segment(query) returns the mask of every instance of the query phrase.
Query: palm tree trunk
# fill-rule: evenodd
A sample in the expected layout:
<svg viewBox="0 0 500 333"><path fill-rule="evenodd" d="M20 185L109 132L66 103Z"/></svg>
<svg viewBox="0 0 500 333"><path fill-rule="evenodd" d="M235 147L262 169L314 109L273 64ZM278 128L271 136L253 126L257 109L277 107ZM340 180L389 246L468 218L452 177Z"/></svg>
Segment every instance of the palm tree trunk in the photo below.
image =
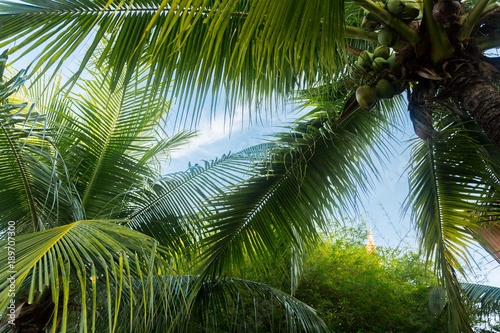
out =
<svg viewBox="0 0 500 333"><path fill-rule="evenodd" d="M452 95L470 114L495 146L500 149L500 93L498 89L492 85L490 81L482 74L477 63L471 63L470 60L460 59L462 60L453 60L445 64L444 68L449 77L444 80L443 84Z"/></svg>

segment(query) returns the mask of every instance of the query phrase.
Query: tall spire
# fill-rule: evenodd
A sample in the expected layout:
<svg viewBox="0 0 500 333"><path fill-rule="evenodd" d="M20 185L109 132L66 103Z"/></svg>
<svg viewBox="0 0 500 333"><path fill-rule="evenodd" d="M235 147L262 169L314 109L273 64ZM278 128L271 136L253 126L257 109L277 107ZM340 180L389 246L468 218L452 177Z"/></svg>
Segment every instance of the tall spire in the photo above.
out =
<svg viewBox="0 0 500 333"><path fill-rule="evenodd" d="M371 253L376 252L376 248L373 237L372 229L370 226L370 229L367 242L366 247L365 247L368 253Z"/></svg>

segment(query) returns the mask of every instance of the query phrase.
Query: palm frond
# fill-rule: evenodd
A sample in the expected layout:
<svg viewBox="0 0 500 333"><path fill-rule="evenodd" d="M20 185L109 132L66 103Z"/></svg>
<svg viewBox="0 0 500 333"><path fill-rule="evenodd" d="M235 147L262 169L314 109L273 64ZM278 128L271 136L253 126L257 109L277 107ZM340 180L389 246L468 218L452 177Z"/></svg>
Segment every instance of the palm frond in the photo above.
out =
<svg viewBox="0 0 500 333"><path fill-rule="evenodd" d="M32 231L39 227L38 214L35 201L32 194L31 188L25 166L21 155L21 143L19 139L19 133L15 133L15 121L14 116L22 111L27 105L15 105L7 102L8 96L12 94L16 87L24 83L25 79L21 72L11 80L10 84L6 84L4 89L0 93L2 97L1 114L2 118L0 123L1 127L0 145L3 157L0 161L0 169L2 172L2 177L5 181L5 187L0 193L0 200L7 211L2 213L2 217L9 219L21 220L20 216L31 216ZM17 216L12 214L19 204L19 211L24 211ZM5 67L6 58L2 63L2 68ZM18 195L12 195L14 191L18 192Z"/></svg>
<svg viewBox="0 0 500 333"><path fill-rule="evenodd" d="M202 256L203 274L211 277L222 276L243 263L245 254L252 256L265 257L270 253L275 253L279 245L283 242L299 248L304 243L308 243L317 237L318 228L324 227L325 212L347 211L356 206L359 195L370 188L372 180L370 174L376 171L375 160L381 157L378 152L385 154L387 148L381 138L387 131L387 125L383 116L358 110L341 120L342 108L352 91L344 90L343 98L321 104L317 109L306 116L306 121L299 122L290 134L282 134L278 138L279 147L272 153L270 166L261 164L258 170L260 174L237 186L212 201L216 211L206 229L207 234L201 243L208 247Z"/></svg>
<svg viewBox="0 0 500 333"><path fill-rule="evenodd" d="M240 182L254 173L253 164L267 159L274 145L267 143L254 146L233 154L225 155L220 158L210 162L206 161L203 166L197 164L189 167L187 171L169 174L145 184L144 190L130 191L124 198L124 202L134 203L129 208L129 212L127 217L130 221L128 226L158 239L163 245L172 244L171 248L181 250L187 246L196 242L200 237L198 228L203 219L211 213L207 204L207 199L224 192L229 187Z"/></svg>
<svg viewBox="0 0 500 333"><path fill-rule="evenodd" d="M80 85L88 95L84 96L70 96L61 103L69 104L70 112L60 113L61 108L49 109L49 113L56 113L55 120L59 120L63 123L53 123L53 127L60 128L57 143L82 202L87 217L108 217L118 212L122 194L130 190L132 186L141 184L146 177L154 177L158 174L145 163L168 148L185 142L192 135L188 132L170 138L156 139L157 131L165 120L170 104L161 96L155 96L143 86L147 78L143 69L135 74L131 85L125 86L123 79L112 93L110 77L106 78L100 73L93 73L94 79L84 80Z"/></svg>
<svg viewBox="0 0 500 333"><path fill-rule="evenodd" d="M55 225L57 220L73 219L77 210L73 209L77 204L67 183L63 181L66 177L57 171L56 165L60 164L60 158L55 147L49 139L52 134L46 126L46 119L31 105L14 97L16 93L21 87L26 79L22 70L5 84L0 92L2 101L0 108L0 149L2 153L0 157L0 168L2 175L3 186L0 190L0 201L2 208L2 213L0 217L1 225L5 228L8 221L16 221L18 226L18 232L22 233L28 230L42 230L49 225Z"/></svg>
<svg viewBox="0 0 500 333"><path fill-rule="evenodd" d="M131 329L125 323L118 328L118 332L127 332L131 330L135 332L205 331L215 331L248 332L264 330L269 331L282 328L289 332L321 332L326 331L325 323L316 315L316 311L307 305L280 291L261 283L234 278L228 278L213 280L205 280L200 284L200 277L191 275L162 275L154 277L151 292L154 297L155 311L147 322L142 319L141 304L132 315L133 319ZM122 314L125 318L130 316L129 307L124 307ZM144 290L139 290L137 293L140 300L140 293ZM123 300L128 303L128 297ZM188 298L192 301L186 304ZM195 286L201 286L198 290Z"/></svg>
<svg viewBox="0 0 500 333"><path fill-rule="evenodd" d="M156 164L160 164L162 161L167 160L171 158L171 154L183 147L193 138L196 137L196 132L186 131L181 131L171 136L165 136L165 133L159 132L158 136L162 138L158 140L158 142L152 144L150 148L146 152L141 154L140 164L144 164L146 163L150 164L154 161ZM160 134L164 134L163 136Z"/></svg>
<svg viewBox="0 0 500 333"><path fill-rule="evenodd" d="M27 103L36 113L43 115L47 122L47 132L51 132L51 139L57 147L61 135L57 132L63 130L65 123L64 119L73 117L66 99L66 94L62 93L62 76L57 76L56 80L50 80L48 76L43 75L39 80L33 82L29 80L19 89L13 97L20 103Z"/></svg>
<svg viewBox="0 0 500 333"><path fill-rule="evenodd" d="M232 278L221 279L204 281L202 287L197 293L193 305L193 315L204 320L198 323L208 328L220 326L230 331L254 331L259 329L259 321L266 321L272 329L284 325L287 332L326 332L326 325L316 314L314 309L294 298L280 291L261 283ZM254 322L244 322L253 317ZM197 283L193 280L192 285Z"/></svg>
<svg viewBox="0 0 500 333"><path fill-rule="evenodd" d="M111 84L112 91L124 73L127 81L141 62L147 59L151 64L151 83L154 91L161 91L160 82L169 82L175 77L173 93L196 105L204 101L212 86L215 94L224 86L227 94L235 97L230 103L245 101L250 102L262 96L272 97L274 93L288 94L299 84L308 84L316 81L318 77L331 77L342 70L345 64L344 53L344 1L325 2L320 0L290 0L277 2L268 0L221 1L197 0L84 1L63 2L52 0L43 1L28 0L24 1L3 1L0 7L0 21L3 25L0 47L16 42L12 52L22 51L19 58L36 49L40 54L34 66L34 71L41 69L42 74L55 64L55 73L61 67L63 62L79 51L86 40L90 41L79 69L75 74L75 78L79 75L98 48L101 41L106 40L107 44L97 63L106 61L113 66ZM199 118L199 113L185 113L180 122L185 122L192 116L196 122Z"/></svg>
<svg viewBox="0 0 500 333"><path fill-rule="evenodd" d="M457 278L457 272L464 274L463 263L469 265L468 247L475 244L469 230L479 228L485 216L498 215L498 170L485 145L480 142L478 132L469 131L460 123L442 132L443 139L435 138L427 142L421 141L414 144L410 165L410 194L407 200L407 208L412 206L412 218L421 237L421 245L428 258L432 258L440 275L448 297L449 323L452 330L470 328L468 321L469 312L461 296L461 288Z"/></svg>
<svg viewBox="0 0 500 333"><path fill-rule="evenodd" d="M462 283L461 286L464 293L470 301L474 304L479 304L478 308L479 312L483 315L500 314L500 288L492 286L478 284L468 283Z"/></svg>
<svg viewBox="0 0 500 333"><path fill-rule="evenodd" d="M80 326L83 331L95 326L96 306L96 289L107 291L102 307L110 332L116 327L121 307L121 296L127 294L130 300L130 306L143 302L142 309L145 313L154 311L151 305L136 297L135 293L142 287L144 298L152 284L151 275L161 271L169 272L168 267L161 258L168 254L163 251L152 238L118 225L112 221L98 220L84 220L39 232L10 238L6 241L2 241L0 245L9 249L0 253L0 259L7 263L7 257L15 254L15 261L3 266L0 271L0 276L3 280L0 286L0 308L3 313L13 296L10 292L14 291L16 298L29 289L29 302L33 303L34 292L50 288L54 305L54 312L51 320L53 326L60 326L57 322L61 319L60 328L61 332L65 332L68 324L69 309L68 304L70 300L78 304L80 322ZM131 281L132 277L139 279L142 284L132 286Z"/></svg>

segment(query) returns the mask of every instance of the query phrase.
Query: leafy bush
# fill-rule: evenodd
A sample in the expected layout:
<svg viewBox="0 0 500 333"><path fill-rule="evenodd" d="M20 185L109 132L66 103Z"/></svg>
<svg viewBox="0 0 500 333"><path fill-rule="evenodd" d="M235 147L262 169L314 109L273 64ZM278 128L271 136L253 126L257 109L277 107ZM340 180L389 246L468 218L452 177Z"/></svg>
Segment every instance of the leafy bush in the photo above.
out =
<svg viewBox="0 0 500 333"><path fill-rule="evenodd" d="M438 283L435 276L418 254L408 249L403 250L377 247L377 253L368 253L365 247L367 237L366 226L362 224L342 225L336 222L332 228L337 232L327 237L316 247L310 250L305 260L295 297L316 309L319 315L326 323L331 332L438 332L446 330L446 318L435 314L430 310L428 297L431 287ZM283 288L285 283L290 281L289 275L276 264L265 270L259 270L255 266L250 278Z"/></svg>

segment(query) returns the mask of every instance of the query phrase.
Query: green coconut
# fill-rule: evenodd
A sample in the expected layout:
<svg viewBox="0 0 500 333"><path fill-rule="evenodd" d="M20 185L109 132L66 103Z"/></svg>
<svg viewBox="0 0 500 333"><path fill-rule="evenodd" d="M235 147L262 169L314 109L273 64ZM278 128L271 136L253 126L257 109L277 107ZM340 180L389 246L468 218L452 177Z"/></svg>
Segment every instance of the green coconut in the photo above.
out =
<svg viewBox="0 0 500 333"><path fill-rule="evenodd" d="M401 80L397 79L395 81L394 79L391 83L394 89L394 95L397 95L403 92L404 90L403 82Z"/></svg>
<svg viewBox="0 0 500 333"><path fill-rule="evenodd" d="M401 20L407 21L411 21L418 17L420 13L420 7L417 2L412 1L408 1L405 8L404 9L398 16Z"/></svg>
<svg viewBox="0 0 500 333"><path fill-rule="evenodd" d="M377 90L373 87L366 85L359 87L356 91L356 99L358 103L363 109L367 109L368 110L372 108L375 104L377 101Z"/></svg>
<svg viewBox="0 0 500 333"><path fill-rule="evenodd" d="M380 79L382 80L379 80L376 86L377 97L381 99L389 99L393 97L394 95L394 88L391 82L385 79Z"/></svg>
<svg viewBox="0 0 500 333"><path fill-rule="evenodd" d="M385 59L388 59L390 55L391 51L389 47L381 45L382 46L378 46L374 51L373 56L374 58L381 57Z"/></svg>
<svg viewBox="0 0 500 333"><path fill-rule="evenodd" d="M372 66L373 68L378 71L381 71L390 67L390 65L387 60L381 57L380 57L373 59Z"/></svg>
<svg viewBox="0 0 500 333"><path fill-rule="evenodd" d="M366 31L370 31L370 32L375 30L380 25L379 22L372 22L368 21L366 17L364 17L361 25L362 29L363 29Z"/></svg>
<svg viewBox="0 0 500 333"><path fill-rule="evenodd" d="M378 42L382 45L387 47L391 47L395 44L398 39L398 35L394 30L389 27L385 27L381 29L380 30L378 34Z"/></svg>
<svg viewBox="0 0 500 333"><path fill-rule="evenodd" d="M392 54L387 58L387 62L389 63L389 67L392 68L394 68L396 65L396 54L394 53Z"/></svg>
<svg viewBox="0 0 500 333"><path fill-rule="evenodd" d="M357 63L359 66L363 68L370 68L373 61L373 56L369 51L365 50L363 50L360 54L358 58Z"/></svg>
<svg viewBox="0 0 500 333"><path fill-rule="evenodd" d="M387 3L387 10L391 13L395 15L399 15L405 8L406 6L405 2L404 2L400 0L389 0Z"/></svg>

